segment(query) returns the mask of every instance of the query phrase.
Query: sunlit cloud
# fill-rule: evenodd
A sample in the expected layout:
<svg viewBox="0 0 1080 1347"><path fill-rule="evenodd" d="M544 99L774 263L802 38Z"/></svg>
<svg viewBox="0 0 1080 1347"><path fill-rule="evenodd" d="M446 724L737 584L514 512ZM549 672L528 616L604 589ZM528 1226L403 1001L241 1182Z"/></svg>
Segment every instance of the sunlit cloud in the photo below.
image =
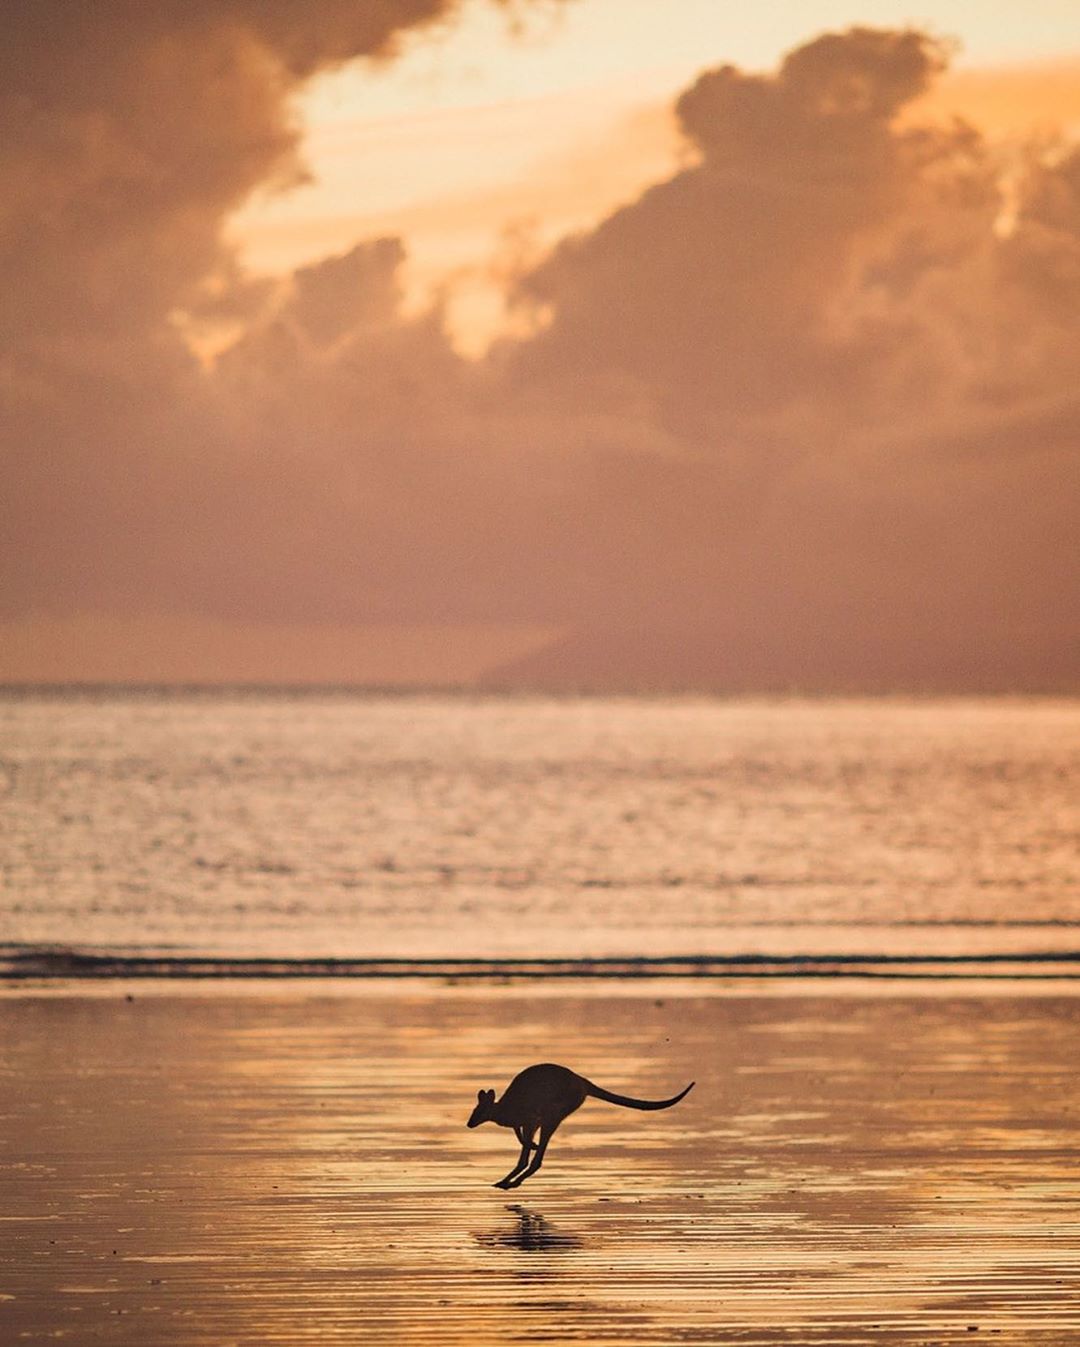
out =
<svg viewBox="0 0 1080 1347"><path fill-rule="evenodd" d="M32 672L34 629L42 670L73 667L48 653L52 622L78 624L88 612L143 625L166 650L203 622L205 670L272 679L284 669L371 665L347 653L296 663L306 630L384 632L391 679L440 661L388 632L495 633L461 677L568 684L1057 686L1074 676L1077 569L1080 169L1065 124L1051 136L999 111L1006 137L950 117L949 44L905 28L847 29L794 44L778 63L696 66L672 100L595 98L584 76L505 100L505 136L464 100L437 118L436 145L473 148L428 179L420 124L394 111L398 133L370 136L372 194L302 256L253 266L257 192L301 181L307 152L296 102L315 74L392 50L402 33L457 12L434 0L367 7L327 0L314 7L207 3L174 20L154 10L122 26L108 4L80 12L64 42L28 8L8 108L19 129L3 167L8 232L2 411L12 461L0 521L8 644ZM394 156L409 164L394 195Z"/></svg>

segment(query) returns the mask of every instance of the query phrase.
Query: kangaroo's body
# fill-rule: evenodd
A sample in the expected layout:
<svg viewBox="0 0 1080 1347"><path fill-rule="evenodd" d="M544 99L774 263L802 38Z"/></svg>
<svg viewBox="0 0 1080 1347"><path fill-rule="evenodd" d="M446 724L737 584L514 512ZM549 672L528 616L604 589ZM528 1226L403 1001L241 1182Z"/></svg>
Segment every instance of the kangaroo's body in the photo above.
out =
<svg viewBox="0 0 1080 1347"><path fill-rule="evenodd" d="M515 1076L501 1097L496 1101L494 1090L479 1090L477 1103L466 1125L472 1129L488 1121L514 1130L523 1149L514 1168L494 1186L506 1189L517 1186L540 1168L551 1136L563 1120L578 1109L590 1096L620 1106L643 1110L666 1109L679 1102L693 1086L694 1081L673 1098L657 1101L640 1100L609 1092L563 1066L548 1063L530 1066Z"/></svg>

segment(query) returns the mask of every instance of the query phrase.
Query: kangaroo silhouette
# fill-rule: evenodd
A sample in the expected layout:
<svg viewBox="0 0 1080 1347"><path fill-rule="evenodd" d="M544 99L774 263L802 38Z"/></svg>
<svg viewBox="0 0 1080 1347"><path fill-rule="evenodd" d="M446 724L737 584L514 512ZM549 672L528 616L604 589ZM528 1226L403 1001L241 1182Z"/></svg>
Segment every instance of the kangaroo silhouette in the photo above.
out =
<svg viewBox="0 0 1080 1347"><path fill-rule="evenodd" d="M609 1092L563 1066L547 1063L528 1067L515 1076L498 1101L492 1089L478 1090L478 1101L467 1123L470 1129L489 1121L513 1129L522 1147L519 1158L513 1169L493 1186L504 1189L518 1186L541 1167L551 1137L560 1124L590 1097L625 1107L642 1110L666 1109L678 1103L693 1087L694 1081L673 1098L657 1101L641 1100ZM539 1142L533 1140L539 1131Z"/></svg>

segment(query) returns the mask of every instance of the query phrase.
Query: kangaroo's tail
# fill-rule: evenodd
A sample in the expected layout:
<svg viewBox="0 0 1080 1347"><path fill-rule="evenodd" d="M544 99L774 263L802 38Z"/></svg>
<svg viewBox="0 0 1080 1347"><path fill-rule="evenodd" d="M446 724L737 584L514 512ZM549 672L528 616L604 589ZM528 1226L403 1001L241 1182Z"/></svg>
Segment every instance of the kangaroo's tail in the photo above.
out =
<svg viewBox="0 0 1080 1347"><path fill-rule="evenodd" d="M678 1094L671 1098L657 1101L641 1100L612 1093L584 1079L582 1083L586 1090L587 1095L620 1106L641 1110L659 1110L671 1107L679 1102L692 1089L695 1082L692 1082Z"/></svg>

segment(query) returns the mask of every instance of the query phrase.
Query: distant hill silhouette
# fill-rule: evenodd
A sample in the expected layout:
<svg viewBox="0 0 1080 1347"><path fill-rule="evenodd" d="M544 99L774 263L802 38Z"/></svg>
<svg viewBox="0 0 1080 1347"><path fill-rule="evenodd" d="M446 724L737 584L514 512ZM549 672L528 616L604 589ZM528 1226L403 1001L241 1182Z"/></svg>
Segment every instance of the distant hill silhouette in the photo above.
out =
<svg viewBox="0 0 1080 1347"><path fill-rule="evenodd" d="M888 631L872 628L817 632L810 623L785 631L659 626L579 629L533 653L497 667L483 679L484 686L499 689L573 690L606 692L700 690L726 692L867 692L904 691L938 693L989 692L1075 692L1080 690L1080 637L1071 632L996 630L976 633L913 629Z"/></svg>

